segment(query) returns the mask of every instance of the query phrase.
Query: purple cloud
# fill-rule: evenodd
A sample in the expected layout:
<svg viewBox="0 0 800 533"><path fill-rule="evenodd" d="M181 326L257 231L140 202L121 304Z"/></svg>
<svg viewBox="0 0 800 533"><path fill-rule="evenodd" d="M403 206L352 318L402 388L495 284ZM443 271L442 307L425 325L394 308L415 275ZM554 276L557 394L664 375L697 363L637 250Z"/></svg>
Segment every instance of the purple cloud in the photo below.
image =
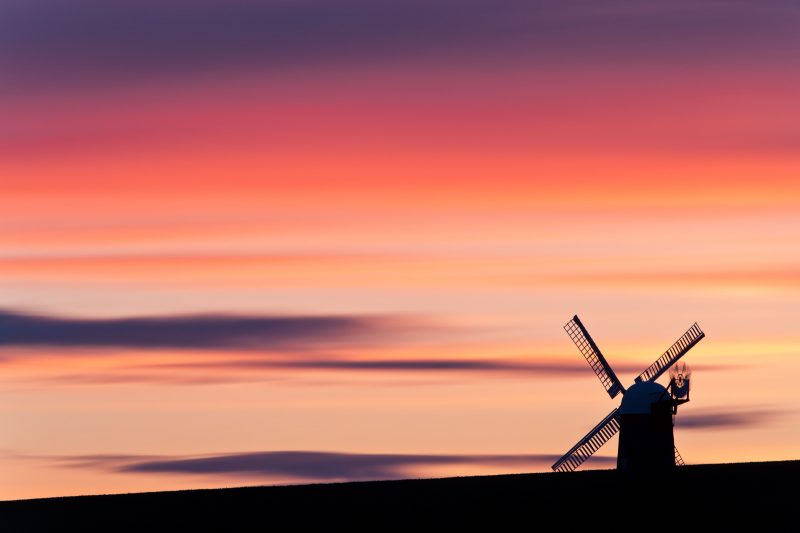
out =
<svg viewBox="0 0 800 533"><path fill-rule="evenodd" d="M195 369L235 369L250 370L283 368L296 369L374 371L483 371L562 375L592 375L586 364L580 361L570 362L544 361L526 361L518 359L361 359L351 360L339 359L297 358L290 360L252 359L238 359L221 361L153 364L146 368ZM619 370L632 373L636 368L631 365L618 365Z"/></svg>
<svg viewBox="0 0 800 533"><path fill-rule="evenodd" d="M286 379L272 370L312 370L336 372L370 372L391 373L454 374L468 374L564 378L594 377L591 371L582 361L566 363L552 361L528 362L518 359L369 359L349 360L337 358L327 359L310 358L305 354L295 353L291 360L275 358L269 355L263 359L222 359L210 361L194 361L125 366L112 371L64 374L46 378L44 381L63 384L102 384L145 383L179 385L206 385L228 383L274 381ZM632 373L641 369L632 365L617 365L617 370Z"/></svg>
<svg viewBox="0 0 800 533"><path fill-rule="evenodd" d="M547 467L560 456L549 454L489 454L485 455L437 454L364 454L309 451L270 451L264 452L223 454L203 456L184 456L162 457L119 455L86 455L55 458L58 462L67 466L83 468L101 468L121 472L178 474L231 475L265 478L332 481L345 480L394 479L413 477L415 469L433 466L460 465L466 468L470 466L501 466L520 472ZM601 456L592 458L593 464L612 467L616 460L612 457Z"/></svg>
<svg viewBox="0 0 800 533"><path fill-rule="evenodd" d="M74 348L97 349L90 353L107 354L109 350L124 350L121 360L129 353L162 349L218 351L233 350L239 352L235 358L228 354L163 363L131 364L101 371L47 376L46 381L77 384L106 384L142 382L192 385L271 380L277 379L273 370L303 370L365 372L484 373L556 377L589 377L592 370L576 355L567 360L560 356L539 354L511 357L481 358L449 358L413 357L405 358L345 357L336 351L341 347L367 349L373 346L409 342L416 335L428 336L432 331L443 331L427 322L403 317L346 315L338 316L302 316L197 314L98 319L40 315L0 309L0 347L40 348L36 350L5 350L1 359L26 358L52 354L55 348L60 357L68 357ZM641 365L623 363L614 365L617 372L638 373Z"/></svg>
<svg viewBox="0 0 800 533"><path fill-rule="evenodd" d="M673 0L574 0L506 1L499 5L491 0L413 0L391 1L359 0L322 0L242 2L238 1L119 0L112 2L100 0L8 0L0 4L0 65L6 73L3 84L33 84L47 79L83 83L185 72L205 73L210 70L243 67L252 70L276 70L286 66L337 65L350 63L391 64L402 60L439 59L471 63L489 60L526 64L545 64L670 60L679 64L704 58L741 60L744 55L776 60L794 57L800 38L796 30L800 16L795 4L788 0L750 2Z"/></svg>
<svg viewBox="0 0 800 533"><path fill-rule="evenodd" d="M286 351L306 350L312 347L336 345L374 340L388 336L407 325L400 320L386 317L351 316L275 316L209 314L97 319L75 318L29 314L8 310L0 310L0 346L23 346L68 348L81 347L152 349L174 348L179 349L218 349L222 348L260 350L278 349Z"/></svg>
<svg viewBox="0 0 800 533"><path fill-rule="evenodd" d="M709 430L735 429L758 426L768 424L776 418L787 414L782 410L765 408L759 409L746 409L736 410L727 408L715 410L700 410L680 413L675 419L675 424L678 429L696 430L700 429Z"/></svg>

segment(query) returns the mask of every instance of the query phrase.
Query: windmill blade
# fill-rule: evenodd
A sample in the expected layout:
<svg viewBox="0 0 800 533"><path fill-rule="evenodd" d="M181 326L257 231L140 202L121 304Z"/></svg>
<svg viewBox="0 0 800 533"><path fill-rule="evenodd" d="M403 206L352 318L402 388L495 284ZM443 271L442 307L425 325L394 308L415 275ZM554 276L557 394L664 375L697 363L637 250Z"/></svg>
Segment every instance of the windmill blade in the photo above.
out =
<svg viewBox="0 0 800 533"><path fill-rule="evenodd" d="M635 382L649 381L650 382L654 381L667 370L684 355L705 336L697 323L694 323L669 349L635 379Z"/></svg>
<svg viewBox="0 0 800 533"><path fill-rule="evenodd" d="M578 348L598 377L607 392L612 399L621 392L625 392L624 388L587 331L576 314L564 327L565 330Z"/></svg>
<svg viewBox="0 0 800 533"><path fill-rule="evenodd" d="M576 469L612 437L616 434L620 427L618 415L618 408L616 408L607 416L582 439L562 457L551 466L554 471L566 472L570 472Z"/></svg>
<svg viewBox="0 0 800 533"><path fill-rule="evenodd" d="M677 449L677 447L674 447L674 451L675 463L676 466L685 466L685 463L682 457Z"/></svg>

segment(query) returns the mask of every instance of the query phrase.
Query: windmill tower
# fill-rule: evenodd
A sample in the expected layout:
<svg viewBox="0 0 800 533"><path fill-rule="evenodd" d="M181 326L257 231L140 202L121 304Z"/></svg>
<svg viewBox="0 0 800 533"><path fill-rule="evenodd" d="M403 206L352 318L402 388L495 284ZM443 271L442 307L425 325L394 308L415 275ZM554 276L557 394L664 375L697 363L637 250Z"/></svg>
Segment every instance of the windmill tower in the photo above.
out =
<svg viewBox="0 0 800 533"><path fill-rule="evenodd" d="M576 314L564 328L596 374L606 391L613 400L621 392L623 396L620 406L616 408L552 466L555 471L573 471L619 431L620 435L618 451L617 468L621 470L634 471L662 470L684 463L674 444L673 427L673 417L677 412L678 405L689 401L689 372L686 366L672 368L674 364L705 336L696 322L663 354L637 377L629 389L625 389ZM667 388L654 381L669 369L671 379Z"/></svg>

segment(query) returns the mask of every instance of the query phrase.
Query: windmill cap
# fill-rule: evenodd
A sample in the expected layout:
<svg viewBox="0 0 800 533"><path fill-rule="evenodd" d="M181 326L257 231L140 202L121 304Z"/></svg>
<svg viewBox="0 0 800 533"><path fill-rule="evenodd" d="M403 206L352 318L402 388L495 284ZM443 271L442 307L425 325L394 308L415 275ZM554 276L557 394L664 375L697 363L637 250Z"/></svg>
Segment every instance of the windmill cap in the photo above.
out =
<svg viewBox="0 0 800 533"><path fill-rule="evenodd" d="M659 400L666 391L666 388L656 382L638 382L628 388L623 397L619 411L622 414L651 414L651 405Z"/></svg>

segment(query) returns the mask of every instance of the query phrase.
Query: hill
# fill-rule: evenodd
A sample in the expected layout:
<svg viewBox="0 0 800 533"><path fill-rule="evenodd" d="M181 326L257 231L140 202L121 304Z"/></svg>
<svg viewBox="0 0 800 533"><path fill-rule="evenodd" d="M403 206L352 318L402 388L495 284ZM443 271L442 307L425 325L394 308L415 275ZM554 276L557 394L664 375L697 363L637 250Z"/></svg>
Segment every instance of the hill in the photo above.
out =
<svg viewBox="0 0 800 533"><path fill-rule="evenodd" d="M435 479L219 489L38 499L0 502L0 531L136 531L329 530L446 529L527 530L573 530L581 525L603 530L633 527L645 519L657 529L683 530L705 522L716 526L737 525L737 531L755 519L759 530L770 525L779 529L795 529L793 515L797 499L795 482L800 472L800 461L687 466L659 476L630 477L613 470L579 472L568 474L525 474Z"/></svg>

